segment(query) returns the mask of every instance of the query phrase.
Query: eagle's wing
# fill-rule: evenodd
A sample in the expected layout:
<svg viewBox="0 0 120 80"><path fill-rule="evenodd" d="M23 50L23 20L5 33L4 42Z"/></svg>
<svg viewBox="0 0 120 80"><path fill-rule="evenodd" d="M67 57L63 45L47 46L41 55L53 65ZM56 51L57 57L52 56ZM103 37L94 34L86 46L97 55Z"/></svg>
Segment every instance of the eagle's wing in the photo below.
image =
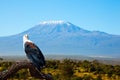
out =
<svg viewBox="0 0 120 80"><path fill-rule="evenodd" d="M41 51L35 44L30 42L26 42L25 45L25 51L27 55L28 59L30 59L31 62L35 65L38 70L40 70L44 65L45 67L45 59Z"/></svg>

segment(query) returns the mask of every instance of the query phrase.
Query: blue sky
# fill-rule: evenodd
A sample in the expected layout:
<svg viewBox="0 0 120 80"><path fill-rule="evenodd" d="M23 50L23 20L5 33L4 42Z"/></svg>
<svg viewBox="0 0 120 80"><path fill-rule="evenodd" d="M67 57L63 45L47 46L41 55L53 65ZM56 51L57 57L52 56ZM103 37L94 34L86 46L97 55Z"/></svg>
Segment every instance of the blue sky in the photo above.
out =
<svg viewBox="0 0 120 80"><path fill-rule="evenodd" d="M41 21L56 20L61 20L68 21L82 28L89 30L96 30L106 32L111 34L115 34L120 35L120 0L0 0L0 36L7 36L19 33L24 31L32 27L37 24Z"/></svg>

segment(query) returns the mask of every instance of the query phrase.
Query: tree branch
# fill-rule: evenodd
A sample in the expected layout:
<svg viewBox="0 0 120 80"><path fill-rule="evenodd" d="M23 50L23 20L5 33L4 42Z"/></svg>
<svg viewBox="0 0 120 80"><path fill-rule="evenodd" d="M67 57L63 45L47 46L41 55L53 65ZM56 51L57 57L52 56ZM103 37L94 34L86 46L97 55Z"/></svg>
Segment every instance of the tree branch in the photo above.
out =
<svg viewBox="0 0 120 80"><path fill-rule="evenodd" d="M31 76L36 78L49 80L53 80L52 76L49 74L47 74L40 72L37 70L36 69L31 62L25 61L19 61L21 62L17 62L10 67L9 69L2 72L0 72L0 80L8 80L6 79L10 78L10 76L14 75L17 71L21 69L25 69L29 68L29 69Z"/></svg>

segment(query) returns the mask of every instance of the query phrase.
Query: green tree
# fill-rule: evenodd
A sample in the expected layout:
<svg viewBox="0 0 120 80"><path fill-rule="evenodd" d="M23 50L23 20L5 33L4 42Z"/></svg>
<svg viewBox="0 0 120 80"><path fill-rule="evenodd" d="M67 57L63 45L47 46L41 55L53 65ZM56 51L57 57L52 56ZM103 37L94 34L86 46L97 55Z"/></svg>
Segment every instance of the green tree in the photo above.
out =
<svg viewBox="0 0 120 80"><path fill-rule="evenodd" d="M120 76L120 65L116 65L115 67L114 65L114 73L119 76Z"/></svg>
<svg viewBox="0 0 120 80"><path fill-rule="evenodd" d="M65 59L61 65L59 66L61 71L61 76L62 74L63 79L67 80L71 80L70 79L73 75L74 71L73 66L71 62L71 60L69 60Z"/></svg>

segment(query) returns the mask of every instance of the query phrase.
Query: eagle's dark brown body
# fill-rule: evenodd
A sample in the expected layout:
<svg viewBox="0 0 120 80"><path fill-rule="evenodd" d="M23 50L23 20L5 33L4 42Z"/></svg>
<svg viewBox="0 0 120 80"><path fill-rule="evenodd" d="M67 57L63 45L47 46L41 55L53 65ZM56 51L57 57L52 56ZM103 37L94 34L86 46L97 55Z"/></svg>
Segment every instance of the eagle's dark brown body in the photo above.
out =
<svg viewBox="0 0 120 80"><path fill-rule="evenodd" d="M24 46L26 54L28 58L39 71L43 66L45 66L45 59L41 51L34 43L30 42L25 42Z"/></svg>

